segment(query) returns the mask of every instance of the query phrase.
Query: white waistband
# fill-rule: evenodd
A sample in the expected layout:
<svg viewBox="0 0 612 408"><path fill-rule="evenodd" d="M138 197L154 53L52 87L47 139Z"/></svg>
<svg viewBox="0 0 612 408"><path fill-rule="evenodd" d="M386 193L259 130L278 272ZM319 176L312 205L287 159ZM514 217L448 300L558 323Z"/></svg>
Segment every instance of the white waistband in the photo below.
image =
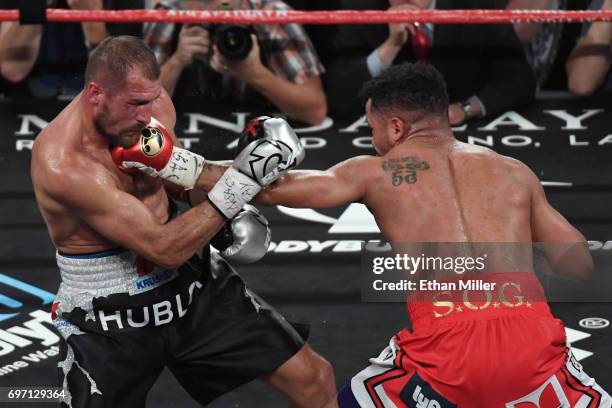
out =
<svg viewBox="0 0 612 408"><path fill-rule="evenodd" d="M109 289L113 288L118 290L126 288L130 285L133 279L138 276L136 268L136 255L130 251L126 250L118 253L112 253L108 256L96 257L76 257L66 256L56 253L56 258L62 279L62 283L74 289L92 290Z"/></svg>

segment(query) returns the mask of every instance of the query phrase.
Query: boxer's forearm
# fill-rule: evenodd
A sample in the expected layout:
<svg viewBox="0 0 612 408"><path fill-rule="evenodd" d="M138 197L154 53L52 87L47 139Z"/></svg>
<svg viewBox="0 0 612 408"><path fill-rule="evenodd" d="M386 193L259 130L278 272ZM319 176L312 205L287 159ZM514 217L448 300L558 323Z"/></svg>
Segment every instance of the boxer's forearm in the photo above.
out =
<svg viewBox="0 0 612 408"><path fill-rule="evenodd" d="M149 241L157 244L145 246L144 248L153 247L155 251L142 251L141 254L157 264L170 269L177 268L188 260L217 233L226 220L208 203L202 203L189 210L165 224L160 226L156 238Z"/></svg>
<svg viewBox="0 0 612 408"><path fill-rule="evenodd" d="M251 201L253 204L268 205L283 205L299 207L311 204L315 206L313 198L313 192L308 188L312 187L312 183L308 183L300 182L297 178L296 171L291 171L286 175L281 177L279 180L263 190ZM192 190L187 191L189 204L195 206L207 200L207 192L212 188L211 183L214 185L214 177L210 176L206 182L201 175L196 188ZM223 166L219 166L215 171L220 171ZM311 171L299 171L303 174Z"/></svg>
<svg viewBox="0 0 612 408"><path fill-rule="evenodd" d="M218 181L225 172L231 165L232 161L229 160L225 161L210 161L206 160L204 164L204 168L197 181L195 187L197 189L203 190L206 192L210 191L212 188Z"/></svg>
<svg viewBox="0 0 612 408"><path fill-rule="evenodd" d="M283 176L276 182L265 189L253 199L252 203L264 205L283 205L296 208L304 207L313 208L323 208L332 207L348 203L360 198L355 195L350 187L339 178L329 171L309 170L295 170L289 172Z"/></svg>
<svg viewBox="0 0 612 408"><path fill-rule="evenodd" d="M318 171L310 170L295 170L289 172L282 176L274 183L263 190L252 200L253 203L264 205L284 205L292 207L304 207L308 205L309 199L315 192L311 190L313 183L308 181L308 175L312 179L315 173L319 173Z"/></svg>
<svg viewBox="0 0 612 408"><path fill-rule="evenodd" d="M190 206L196 206L207 200L207 194L218 181L226 170L231 166L232 161L205 161L204 168L192 190L176 189L177 185L166 186L167 190L172 193L172 197L181 201L187 202Z"/></svg>

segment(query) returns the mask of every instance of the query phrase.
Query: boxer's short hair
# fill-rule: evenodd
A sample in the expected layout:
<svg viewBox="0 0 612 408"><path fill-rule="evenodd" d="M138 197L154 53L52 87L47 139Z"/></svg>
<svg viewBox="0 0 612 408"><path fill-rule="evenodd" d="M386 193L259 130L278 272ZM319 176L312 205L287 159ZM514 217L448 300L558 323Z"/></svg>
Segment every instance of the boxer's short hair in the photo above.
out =
<svg viewBox="0 0 612 408"><path fill-rule="evenodd" d="M143 76L149 80L157 80L160 76L161 70L153 52L142 40L136 37L127 36L108 37L101 42L90 55L85 72L85 83L87 84L92 81L96 81L111 87L118 87L124 84L125 78L130 71L135 68L139 69Z"/></svg>
<svg viewBox="0 0 612 408"><path fill-rule="evenodd" d="M449 100L444 79L441 74L432 64L416 63L406 63L392 66L386 69L378 76L370 80L364 84L361 93L364 101L371 100L371 110L377 112L388 110L406 111L447 115Z"/></svg>

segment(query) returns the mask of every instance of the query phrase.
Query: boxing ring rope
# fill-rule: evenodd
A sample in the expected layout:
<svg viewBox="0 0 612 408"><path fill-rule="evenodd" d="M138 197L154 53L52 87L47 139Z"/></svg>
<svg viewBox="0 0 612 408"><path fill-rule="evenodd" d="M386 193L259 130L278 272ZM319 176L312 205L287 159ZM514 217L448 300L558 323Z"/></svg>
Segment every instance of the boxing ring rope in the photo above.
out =
<svg viewBox="0 0 612 408"><path fill-rule="evenodd" d="M517 22L544 22L567 23L587 21L612 21L612 10L494 10L490 9L458 10L407 10L395 11L361 10L309 11L289 10L285 11L269 10L236 10L232 11L180 10L86 10L46 9L46 18L47 22L100 22L123 23L158 22L191 23L233 23L256 24L282 24L293 23L322 25L339 24L435 23L440 24L457 24L461 23L478 24L505 24ZM0 10L0 21L18 21L20 17L20 10Z"/></svg>

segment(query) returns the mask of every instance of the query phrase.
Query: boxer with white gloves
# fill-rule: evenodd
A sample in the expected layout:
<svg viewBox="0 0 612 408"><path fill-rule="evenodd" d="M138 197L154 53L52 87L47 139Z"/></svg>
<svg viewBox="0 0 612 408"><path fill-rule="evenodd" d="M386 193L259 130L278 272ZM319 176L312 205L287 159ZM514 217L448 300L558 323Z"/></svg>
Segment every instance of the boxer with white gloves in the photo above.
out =
<svg viewBox="0 0 612 408"><path fill-rule="evenodd" d="M234 161L208 194L208 198L215 209L226 219L230 219L264 187L275 181L281 173L297 166L304 159L304 149L295 133L283 118L260 117L250 121L240 139L239 146L243 147ZM112 149L113 161L122 169L137 169L153 177L158 177L183 187L188 190L195 187L205 164L205 159L201 156L174 145L170 132L154 117L143 130L139 141L129 148L117 146Z"/></svg>
<svg viewBox="0 0 612 408"><path fill-rule="evenodd" d="M260 117L249 122L239 141L240 152L234 160L232 165L208 194L208 198L212 205L226 218L231 218L264 187L274 182L284 172L299 165L304 157L304 150L298 138L293 130L283 118ZM252 134L251 138L245 137Z"/></svg>
<svg viewBox="0 0 612 408"><path fill-rule="evenodd" d="M240 138L238 145L240 152L237 157L208 194L211 205L225 218L230 220L211 241L212 245L219 250L225 259L241 263L255 262L265 255L270 241L270 231L268 222L255 207L246 205L262 188L275 180L282 172L295 167L303 160L304 150L298 138L285 120L280 118L259 117L249 122ZM152 177L161 178L189 190L195 187L206 162L204 157L175 145L171 134L156 118L151 118L150 123L142 130L140 139L132 146L126 148L118 146L112 148L111 153L113 160L121 170L130 173L135 169L143 172Z"/></svg>

